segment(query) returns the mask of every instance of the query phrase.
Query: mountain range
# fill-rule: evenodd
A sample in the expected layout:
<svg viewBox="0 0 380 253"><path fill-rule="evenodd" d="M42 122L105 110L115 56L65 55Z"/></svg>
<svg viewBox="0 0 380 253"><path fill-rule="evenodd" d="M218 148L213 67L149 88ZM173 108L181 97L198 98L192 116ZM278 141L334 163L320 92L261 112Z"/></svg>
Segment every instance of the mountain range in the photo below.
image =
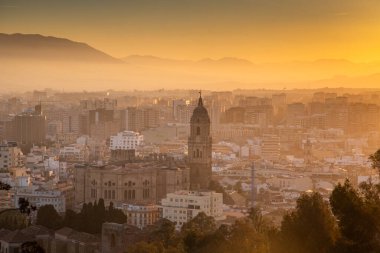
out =
<svg viewBox="0 0 380 253"><path fill-rule="evenodd" d="M301 88L332 87L357 87L380 88L380 62L362 63L356 63L343 59L323 59L312 61L299 61L276 63L255 63L246 59L231 57L226 57L219 59L182 60L163 58L150 55L132 55L121 58L114 57L87 44L66 39L36 34L0 34L0 63L2 67L0 71L0 89L6 90L13 89L27 89L31 87L64 87L68 89L101 89L105 87L118 89L195 88L205 88L219 90L242 88ZM242 87L236 87L237 82Z"/></svg>
<svg viewBox="0 0 380 253"><path fill-rule="evenodd" d="M122 61L111 56L84 43L77 42L67 39L48 36L44 36L37 34L8 34L0 33L0 58L17 59L36 59L43 60L66 61L100 62L115 63L121 63Z"/></svg>

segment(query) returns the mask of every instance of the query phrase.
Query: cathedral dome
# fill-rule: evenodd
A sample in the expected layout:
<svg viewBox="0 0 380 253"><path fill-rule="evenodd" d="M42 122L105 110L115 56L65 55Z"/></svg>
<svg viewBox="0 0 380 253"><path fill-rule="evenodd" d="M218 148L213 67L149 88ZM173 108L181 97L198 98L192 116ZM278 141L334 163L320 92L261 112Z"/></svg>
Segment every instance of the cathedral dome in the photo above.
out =
<svg viewBox="0 0 380 253"><path fill-rule="evenodd" d="M194 109L191 119L190 123L210 123L210 120L207 109L203 106L203 102L202 97L200 97L198 102L198 106Z"/></svg>

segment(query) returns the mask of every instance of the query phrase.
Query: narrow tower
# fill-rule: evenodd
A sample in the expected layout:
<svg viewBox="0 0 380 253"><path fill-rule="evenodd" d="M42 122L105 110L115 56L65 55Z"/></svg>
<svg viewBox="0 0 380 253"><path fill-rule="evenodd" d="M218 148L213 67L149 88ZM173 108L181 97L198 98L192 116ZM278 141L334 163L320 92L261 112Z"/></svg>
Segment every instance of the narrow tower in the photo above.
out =
<svg viewBox="0 0 380 253"><path fill-rule="evenodd" d="M190 122L190 136L188 140L188 155L190 170L190 186L191 190L195 190L208 189L211 179L212 169L211 171L212 163L212 138L210 134L210 119L207 110L203 105L203 101L201 95L201 91L200 94L198 105L194 110Z"/></svg>

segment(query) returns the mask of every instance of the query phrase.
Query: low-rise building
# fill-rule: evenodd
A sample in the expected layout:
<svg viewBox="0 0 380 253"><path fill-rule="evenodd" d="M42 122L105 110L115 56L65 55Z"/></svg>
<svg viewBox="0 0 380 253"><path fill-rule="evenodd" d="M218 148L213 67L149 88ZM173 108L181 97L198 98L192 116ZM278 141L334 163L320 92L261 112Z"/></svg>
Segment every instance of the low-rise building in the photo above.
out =
<svg viewBox="0 0 380 253"><path fill-rule="evenodd" d="M175 223L177 231L182 227L182 225L189 221L203 211L206 215L214 217L217 220L222 220L225 218L223 214L223 197L222 193L218 193L211 191L207 192L185 191L177 191L179 192L171 193L167 194L167 197L161 201L162 214L162 218L167 219Z"/></svg>
<svg viewBox="0 0 380 253"><path fill-rule="evenodd" d="M128 204L123 206L123 210L127 217L127 224L135 226L141 229L142 229L149 225L152 225L158 221L160 217L159 207L158 206L154 204L140 205L134 205Z"/></svg>
<svg viewBox="0 0 380 253"><path fill-rule="evenodd" d="M7 169L15 167L19 167L23 166L23 154L21 150L17 145L17 143L13 142L5 142L7 143L0 144L0 170Z"/></svg>
<svg viewBox="0 0 380 253"><path fill-rule="evenodd" d="M32 188L20 189L16 189L14 197L15 208L19 208L18 204L20 197L28 200L30 204L35 206L38 208L45 205L51 205L55 208L58 213L64 213L66 210L66 200L65 196L61 191L57 190L47 190L40 187L36 189Z"/></svg>
<svg viewBox="0 0 380 253"><path fill-rule="evenodd" d="M135 149L142 144L143 140L143 135L140 134L136 132L130 131L122 131L124 132L120 132L116 135L110 137L110 149L113 150L126 150Z"/></svg>
<svg viewBox="0 0 380 253"><path fill-rule="evenodd" d="M9 208L14 208L13 195L13 191L1 190L0 191L0 210L11 209Z"/></svg>
<svg viewBox="0 0 380 253"><path fill-rule="evenodd" d="M60 158L61 158L67 161L78 162L84 162L88 161L89 157L89 152L88 148L84 145L77 144L73 144L68 146L63 147L60 151Z"/></svg>

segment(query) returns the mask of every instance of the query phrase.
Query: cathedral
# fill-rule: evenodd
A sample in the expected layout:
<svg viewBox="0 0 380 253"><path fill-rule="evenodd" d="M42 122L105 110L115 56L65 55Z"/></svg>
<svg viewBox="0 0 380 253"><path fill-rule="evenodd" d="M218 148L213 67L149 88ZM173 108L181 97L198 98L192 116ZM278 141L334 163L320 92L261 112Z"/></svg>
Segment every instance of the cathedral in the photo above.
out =
<svg viewBox="0 0 380 253"><path fill-rule="evenodd" d="M212 139L210 131L210 126L211 122L206 108L204 107L202 98L200 92L200 96L198 102L198 106L194 110L193 114L190 121L190 136L188 139L188 155L190 171L190 190L203 190L208 189L211 180L212 170Z"/></svg>

